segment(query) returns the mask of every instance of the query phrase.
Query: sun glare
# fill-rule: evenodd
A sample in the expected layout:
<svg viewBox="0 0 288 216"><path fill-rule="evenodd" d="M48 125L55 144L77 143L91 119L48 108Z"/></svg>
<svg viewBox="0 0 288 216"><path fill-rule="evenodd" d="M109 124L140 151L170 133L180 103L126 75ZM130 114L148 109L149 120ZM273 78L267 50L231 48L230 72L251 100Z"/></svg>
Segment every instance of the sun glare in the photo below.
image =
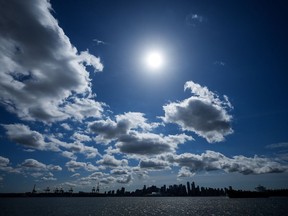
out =
<svg viewBox="0 0 288 216"><path fill-rule="evenodd" d="M153 52L149 52L146 57L146 63L149 68L155 70L162 68L164 63L163 54L162 56L161 52L157 51L151 51Z"/></svg>

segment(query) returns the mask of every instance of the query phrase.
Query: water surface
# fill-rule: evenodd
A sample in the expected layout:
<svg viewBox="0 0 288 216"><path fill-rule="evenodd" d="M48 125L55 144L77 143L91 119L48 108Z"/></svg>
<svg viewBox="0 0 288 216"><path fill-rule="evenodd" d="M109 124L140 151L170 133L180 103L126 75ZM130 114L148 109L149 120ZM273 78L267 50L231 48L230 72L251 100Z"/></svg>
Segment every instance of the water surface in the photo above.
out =
<svg viewBox="0 0 288 216"><path fill-rule="evenodd" d="M116 197L72 198L67 197L59 198L0 198L0 216L21 216L25 215L34 216L61 216L65 215L86 216L105 216L126 215L131 216L158 215L180 216L195 215L202 216L231 215L235 216L246 215L260 216L267 215L288 215L288 198L267 198L231 199L224 197L138 197Z"/></svg>

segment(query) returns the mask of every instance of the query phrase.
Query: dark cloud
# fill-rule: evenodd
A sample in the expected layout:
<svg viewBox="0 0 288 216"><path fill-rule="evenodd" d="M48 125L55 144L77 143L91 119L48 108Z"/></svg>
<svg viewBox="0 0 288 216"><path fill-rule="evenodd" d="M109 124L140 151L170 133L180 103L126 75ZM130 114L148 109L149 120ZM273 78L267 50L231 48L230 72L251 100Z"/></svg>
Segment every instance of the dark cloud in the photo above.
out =
<svg viewBox="0 0 288 216"><path fill-rule="evenodd" d="M172 152L173 150L170 145L160 140L159 141L159 137L148 137L148 136L143 138L133 134L131 134L124 137L124 135L121 139L116 145L122 153L131 154L150 155L163 153L166 152Z"/></svg>
<svg viewBox="0 0 288 216"><path fill-rule="evenodd" d="M122 153L128 154L147 155L153 155L170 152L174 152L178 145L183 143L187 141L188 140L192 140L192 137L190 137L184 134L176 135L172 135L164 136L160 134L148 133L142 133L134 132L124 136L123 135L115 145L119 150Z"/></svg>
<svg viewBox="0 0 288 216"><path fill-rule="evenodd" d="M112 121L111 119L94 121L88 125L89 130L97 134L96 139L95 137L96 142L103 143L107 144L114 140L116 143L115 145L119 152L126 154L147 155L152 155L159 154L167 152L174 152L178 144L182 144L188 140L192 140L193 138L184 134L176 135L170 135L166 136L159 134L151 133L150 131L155 128L159 126L159 123L148 123L143 113L129 112L122 115L116 115L116 120Z"/></svg>
<svg viewBox="0 0 288 216"><path fill-rule="evenodd" d="M160 160L158 159L143 159L145 160L141 160L139 164L140 168L146 169L157 170L161 170L169 168L169 164L170 165L167 161Z"/></svg>
<svg viewBox="0 0 288 216"><path fill-rule="evenodd" d="M218 96L214 92L209 91L207 87L203 87L191 81L190 81L185 84L185 89L190 89L194 96L179 102L170 103L164 106L165 115L162 119L167 123L175 123L179 125L182 130L190 131L194 132L200 136L204 137L209 143L215 142L219 142L224 140L224 136L231 134L233 131L231 127L231 121L232 117L228 114L227 109L232 107L229 101L227 96L224 96L224 101L221 101Z"/></svg>
<svg viewBox="0 0 288 216"><path fill-rule="evenodd" d="M127 122L122 122L116 123L113 121L109 119L107 120L99 120L89 124L89 129L93 132L97 134L96 141L99 142L107 144L121 135L127 133L128 127Z"/></svg>
<svg viewBox="0 0 288 216"><path fill-rule="evenodd" d="M129 173L128 170L124 169L113 169L112 171L111 169L111 174L116 175L127 175Z"/></svg>
<svg viewBox="0 0 288 216"><path fill-rule="evenodd" d="M91 65L96 71L100 71L104 68L99 59L85 51L79 53L59 26L57 21L50 12L52 9L49 1L43 0L29 0L24 2L20 0L11 0L10 2L1 2L0 13L0 93L0 103L5 106L8 110L18 115L21 119L30 120L38 120L46 122L51 122L66 119L72 117L80 120L85 117L94 116L100 116L102 111L102 104L94 100L91 93L91 83L89 77L89 73L84 66Z"/></svg>
<svg viewBox="0 0 288 216"><path fill-rule="evenodd" d="M36 131L31 130L28 126L21 124L9 124L5 125L1 125L6 129L6 134L10 140L14 142L27 148L30 148L40 150L46 150L59 151L59 148L55 145L53 143L49 143L45 142L44 137L44 136Z"/></svg>

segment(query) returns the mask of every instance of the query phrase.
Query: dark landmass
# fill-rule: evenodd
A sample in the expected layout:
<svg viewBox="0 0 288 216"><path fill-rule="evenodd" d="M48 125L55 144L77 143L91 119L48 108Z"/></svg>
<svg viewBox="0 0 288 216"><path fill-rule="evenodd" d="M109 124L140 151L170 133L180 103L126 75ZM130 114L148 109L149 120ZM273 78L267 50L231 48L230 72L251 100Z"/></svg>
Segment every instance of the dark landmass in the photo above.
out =
<svg viewBox="0 0 288 216"><path fill-rule="evenodd" d="M60 189L57 188L52 192L48 186L43 192L37 192L34 185L32 192L20 193L0 193L0 197L53 197L125 197L153 197L157 196L160 197L164 196L169 197L177 196L182 197L196 197L219 196L227 196L230 198L265 198L275 196L284 196L288 197L288 189L284 189L268 190L262 186L255 187L256 191L250 191L234 190L231 186L228 188L212 188L202 187L196 186L193 181L191 185L188 181L186 185L181 184L177 185L176 184L168 186L164 185L160 188L156 186L147 187L144 185L142 189L137 189L131 192L129 191L125 191L124 187L115 191L115 190L110 191L102 193L99 192L99 184L96 189L94 186L91 192L85 192L79 191L78 193L74 193L72 188L66 192L62 188Z"/></svg>
<svg viewBox="0 0 288 216"><path fill-rule="evenodd" d="M232 191L227 191L227 194L229 198L267 198L271 196L268 193L264 192L251 191L247 191L231 190Z"/></svg>
<svg viewBox="0 0 288 216"><path fill-rule="evenodd" d="M277 197L288 197L288 189L276 189L278 190L274 190L256 191L251 191L233 190L228 190L227 192L227 196L230 198L260 198Z"/></svg>

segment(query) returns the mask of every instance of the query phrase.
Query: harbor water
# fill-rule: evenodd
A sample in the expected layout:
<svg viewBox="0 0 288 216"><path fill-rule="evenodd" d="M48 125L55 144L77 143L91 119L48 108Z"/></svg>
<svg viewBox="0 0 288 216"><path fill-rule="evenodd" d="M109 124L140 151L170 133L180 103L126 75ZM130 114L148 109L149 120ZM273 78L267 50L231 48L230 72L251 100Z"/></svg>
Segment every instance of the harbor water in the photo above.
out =
<svg viewBox="0 0 288 216"><path fill-rule="evenodd" d="M31 198L0 198L0 215L3 216L37 216L85 216L113 216L120 215L127 216L162 215L180 216L195 215L202 216L231 215L235 216L246 215L260 216L267 215L288 215L288 198L273 197L267 198L230 199L226 197L92 197L79 198L73 197L65 197L59 198L53 197Z"/></svg>

